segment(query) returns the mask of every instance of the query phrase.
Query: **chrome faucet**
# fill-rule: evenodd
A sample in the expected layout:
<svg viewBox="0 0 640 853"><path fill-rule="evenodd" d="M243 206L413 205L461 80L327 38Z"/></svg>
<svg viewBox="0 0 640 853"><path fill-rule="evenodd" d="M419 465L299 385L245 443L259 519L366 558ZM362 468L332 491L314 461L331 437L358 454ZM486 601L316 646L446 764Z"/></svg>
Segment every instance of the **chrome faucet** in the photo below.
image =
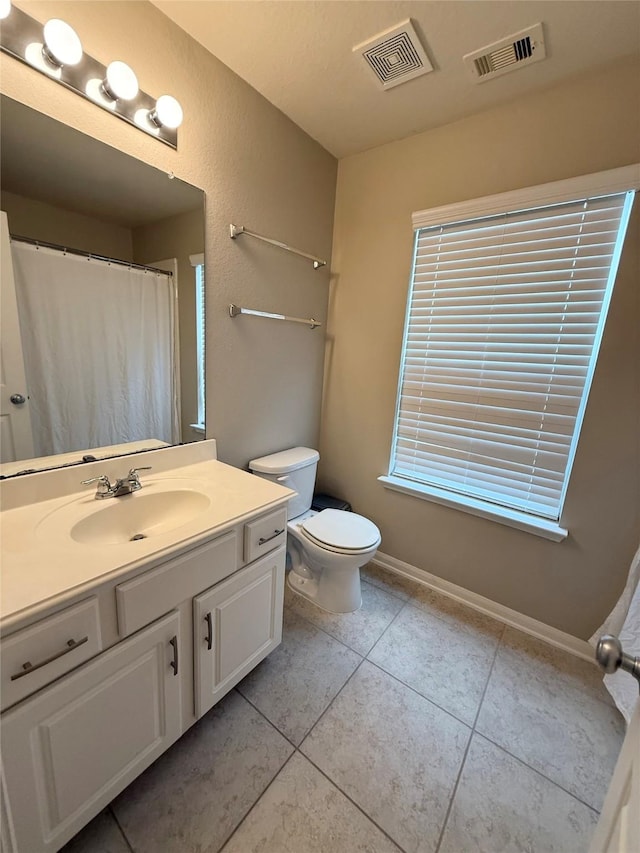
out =
<svg viewBox="0 0 640 853"><path fill-rule="evenodd" d="M127 476L123 478L117 479L112 485L108 476L102 475L82 481L83 485L90 484L97 482L98 484L95 499L102 499L121 496L130 494L141 489L142 485L139 478L139 471L151 470L151 465L138 468L131 468Z"/></svg>

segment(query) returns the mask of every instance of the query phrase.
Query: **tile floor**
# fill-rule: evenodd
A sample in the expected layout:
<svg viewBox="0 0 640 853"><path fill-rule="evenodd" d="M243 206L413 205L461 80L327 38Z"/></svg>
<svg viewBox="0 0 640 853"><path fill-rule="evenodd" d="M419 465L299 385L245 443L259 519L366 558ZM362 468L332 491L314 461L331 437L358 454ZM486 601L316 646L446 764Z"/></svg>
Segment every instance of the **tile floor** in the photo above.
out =
<svg viewBox="0 0 640 853"><path fill-rule="evenodd" d="M287 590L283 644L63 849L67 853L366 853L497 853L501 851L585 853L624 734L623 720L609 699L596 668L414 583L371 565L363 570L363 609L341 617L325 613Z"/></svg>

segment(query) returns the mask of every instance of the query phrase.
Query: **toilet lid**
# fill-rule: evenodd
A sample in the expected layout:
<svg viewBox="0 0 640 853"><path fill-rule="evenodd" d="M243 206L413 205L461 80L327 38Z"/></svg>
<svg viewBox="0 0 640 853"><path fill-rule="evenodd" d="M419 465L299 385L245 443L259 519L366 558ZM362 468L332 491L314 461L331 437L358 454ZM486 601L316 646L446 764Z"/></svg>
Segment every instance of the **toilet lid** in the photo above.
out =
<svg viewBox="0 0 640 853"><path fill-rule="evenodd" d="M321 545L345 551L354 551L365 550L377 544L380 539L380 533L376 525L362 516L348 511L330 509L326 509L302 522L302 529L307 536Z"/></svg>

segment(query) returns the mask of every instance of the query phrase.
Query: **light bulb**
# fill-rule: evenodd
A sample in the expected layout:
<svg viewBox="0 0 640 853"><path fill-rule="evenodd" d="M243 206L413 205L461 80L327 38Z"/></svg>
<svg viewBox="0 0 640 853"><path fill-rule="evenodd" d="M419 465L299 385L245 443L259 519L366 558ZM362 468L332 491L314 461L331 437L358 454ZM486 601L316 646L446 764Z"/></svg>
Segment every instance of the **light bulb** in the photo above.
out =
<svg viewBox="0 0 640 853"><path fill-rule="evenodd" d="M138 94L139 88L137 77L132 69L125 63L121 61L114 61L109 64L106 73L106 77L102 84L103 91L113 100L121 99L124 100L132 100Z"/></svg>
<svg viewBox="0 0 640 853"><path fill-rule="evenodd" d="M89 98L99 105L115 112L116 108L116 101L104 91L103 81L96 76L87 80L84 91L88 98Z"/></svg>
<svg viewBox="0 0 640 853"><path fill-rule="evenodd" d="M0 19L4 19L7 18L11 11L11 0L0 0Z"/></svg>
<svg viewBox="0 0 640 853"><path fill-rule="evenodd" d="M166 127L170 129L175 129L179 127L183 119L183 111L178 101L173 97L169 95L162 95L158 99L154 110L149 113L149 117L154 124L159 127Z"/></svg>
<svg viewBox="0 0 640 853"><path fill-rule="evenodd" d="M48 60L55 65L60 67L64 65L75 65L79 63L83 54L82 46L79 38L71 26L59 19L51 19L44 25L44 42L43 53Z"/></svg>

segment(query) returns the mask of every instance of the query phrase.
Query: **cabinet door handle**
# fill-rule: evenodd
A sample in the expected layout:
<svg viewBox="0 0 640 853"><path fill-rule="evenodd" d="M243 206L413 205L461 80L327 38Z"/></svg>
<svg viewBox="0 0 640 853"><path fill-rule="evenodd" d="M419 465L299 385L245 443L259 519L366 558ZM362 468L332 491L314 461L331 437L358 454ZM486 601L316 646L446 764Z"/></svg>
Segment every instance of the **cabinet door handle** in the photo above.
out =
<svg viewBox="0 0 640 853"><path fill-rule="evenodd" d="M213 632L212 615L209 611L204 618L207 624L207 635L206 639L207 645L207 650L211 651L213 642Z"/></svg>
<svg viewBox="0 0 640 853"><path fill-rule="evenodd" d="M284 528L279 530L277 528L272 535L266 538L262 537L258 540L258 545L262 545L278 537L284 532Z"/></svg>
<svg viewBox="0 0 640 853"><path fill-rule="evenodd" d="M173 649L173 660L169 662L172 669L173 669L174 675L178 675L178 647L177 636L174 635L169 642Z"/></svg>
<svg viewBox="0 0 640 853"><path fill-rule="evenodd" d="M88 635L78 640L71 639L67 641L67 646L63 649L40 662L35 665L28 661L22 665L22 671L11 676L11 681L15 681L41 668L67 654L88 641Z"/></svg>

